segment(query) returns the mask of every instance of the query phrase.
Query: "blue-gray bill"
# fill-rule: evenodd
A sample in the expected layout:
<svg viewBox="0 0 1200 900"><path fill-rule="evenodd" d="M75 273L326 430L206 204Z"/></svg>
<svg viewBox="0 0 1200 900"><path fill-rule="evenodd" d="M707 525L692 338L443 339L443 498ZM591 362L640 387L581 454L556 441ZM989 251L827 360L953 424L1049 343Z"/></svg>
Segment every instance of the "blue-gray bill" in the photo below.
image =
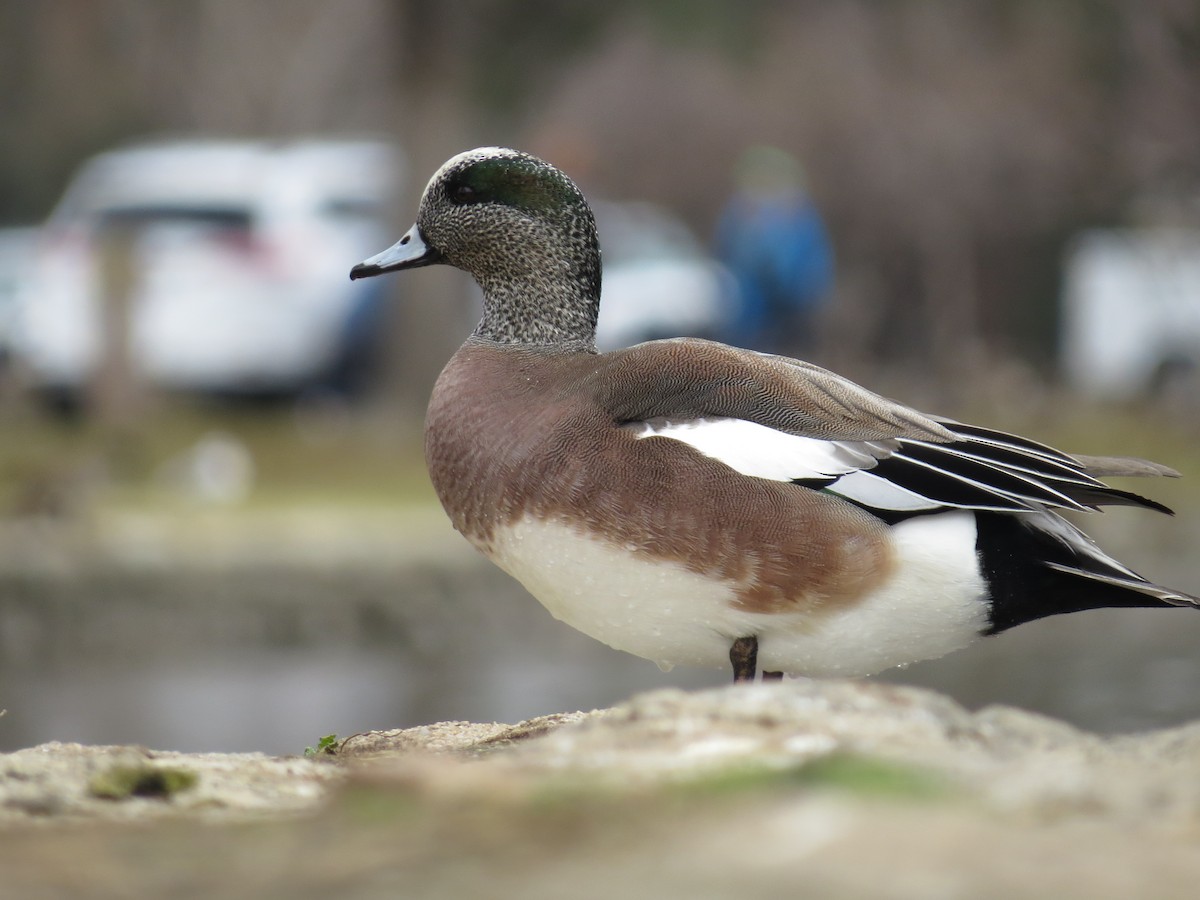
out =
<svg viewBox="0 0 1200 900"><path fill-rule="evenodd" d="M350 272L350 280L374 276L388 272L419 267L436 263L441 260L441 253L426 243L417 225L414 224L404 236L394 245L354 266Z"/></svg>

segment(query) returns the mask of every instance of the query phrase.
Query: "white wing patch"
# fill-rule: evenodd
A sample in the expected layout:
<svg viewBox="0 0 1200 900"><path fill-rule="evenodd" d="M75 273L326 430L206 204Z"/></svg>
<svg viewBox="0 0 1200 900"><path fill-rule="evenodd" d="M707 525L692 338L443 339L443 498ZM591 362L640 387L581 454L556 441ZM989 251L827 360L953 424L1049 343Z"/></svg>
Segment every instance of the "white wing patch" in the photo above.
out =
<svg viewBox="0 0 1200 900"><path fill-rule="evenodd" d="M846 474L828 488L831 492L870 508L903 512L944 508L946 504L935 501L866 470L861 470Z"/></svg>
<svg viewBox="0 0 1200 900"><path fill-rule="evenodd" d="M719 460L744 475L780 481L832 479L874 467L879 459L889 456L898 445L891 441L832 441L789 434L758 423L732 418L711 418L683 422L661 421L635 423L628 426L639 439L655 437L673 439L689 445L706 456Z"/></svg>
<svg viewBox="0 0 1200 900"><path fill-rule="evenodd" d="M1021 512L1055 507L1082 510L1108 490L1064 457L1062 462L1037 449L1026 451L1016 444L986 453L993 442L989 433L963 435L956 441L942 445L904 437L880 440L831 440L790 434L762 424L734 418L718 417L685 421L653 420L625 425L639 438L666 438L679 441L745 475L785 482L809 482L811 487L826 490L869 509L907 513L951 508ZM1075 500L1070 492L1088 491L1082 502Z"/></svg>

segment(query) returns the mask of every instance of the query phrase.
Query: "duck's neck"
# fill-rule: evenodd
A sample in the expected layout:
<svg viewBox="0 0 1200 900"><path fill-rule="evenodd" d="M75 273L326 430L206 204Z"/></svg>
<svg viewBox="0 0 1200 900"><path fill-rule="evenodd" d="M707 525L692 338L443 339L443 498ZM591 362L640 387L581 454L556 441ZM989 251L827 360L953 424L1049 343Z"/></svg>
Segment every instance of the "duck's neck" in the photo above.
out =
<svg viewBox="0 0 1200 900"><path fill-rule="evenodd" d="M574 271L563 272L559 277L550 277L541 269L523 276L514 273L478 279L485 295L483 316L473 335L477 339L504 344L553 347L589 351L594 350L597 317L599 308L600 276L598 256L594 265L576 266Z"/></svg>

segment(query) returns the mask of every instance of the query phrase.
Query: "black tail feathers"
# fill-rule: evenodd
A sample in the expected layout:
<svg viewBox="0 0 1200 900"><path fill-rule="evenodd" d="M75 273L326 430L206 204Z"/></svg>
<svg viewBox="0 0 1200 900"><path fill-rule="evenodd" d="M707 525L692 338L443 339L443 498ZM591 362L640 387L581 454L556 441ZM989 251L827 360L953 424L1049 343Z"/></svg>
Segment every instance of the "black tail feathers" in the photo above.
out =
<svg viewBox="0 0 1200 900"><path fill-rule="evenodd" d="M977 512L977 551L991 597L988 635L1043 617L1098 608L1164 607L1179 606L1200 607L1200 599L1149 582L1103 553L1091 540L1059 516L1050 512L1020 514Z"/></svg>

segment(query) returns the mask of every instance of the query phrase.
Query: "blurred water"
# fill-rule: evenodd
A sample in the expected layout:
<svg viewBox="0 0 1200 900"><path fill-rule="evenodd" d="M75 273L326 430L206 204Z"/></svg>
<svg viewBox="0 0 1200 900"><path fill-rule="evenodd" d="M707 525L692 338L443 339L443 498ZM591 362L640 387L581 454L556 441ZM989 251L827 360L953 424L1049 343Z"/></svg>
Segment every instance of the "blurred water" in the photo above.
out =
<svg viewBox="0 0 1200 900"><path fill-rule="evenodd" d="M555 621L515 584L457 543L450 552L380 561L299 559L234 565L92 565L56 571L0 573L0 709L0 751L54 740L93 743L137 743L161 749L298 753L325 734L405 727L439 720L514 721L538 714L611 705L638 691L669 686L696 687L726 683L728 673L680 670L662 674L653 664L610 650ZM1006 702L1106 733L1169 726L1200 718L1200 614L1190 611L1111 610L1078 614L1030 624L945 658L884 674L885 680L934 687L971 706ZM1186 537L1153 530L1107 535L1141 569L1185 589L1198 590Z"/></svg>

